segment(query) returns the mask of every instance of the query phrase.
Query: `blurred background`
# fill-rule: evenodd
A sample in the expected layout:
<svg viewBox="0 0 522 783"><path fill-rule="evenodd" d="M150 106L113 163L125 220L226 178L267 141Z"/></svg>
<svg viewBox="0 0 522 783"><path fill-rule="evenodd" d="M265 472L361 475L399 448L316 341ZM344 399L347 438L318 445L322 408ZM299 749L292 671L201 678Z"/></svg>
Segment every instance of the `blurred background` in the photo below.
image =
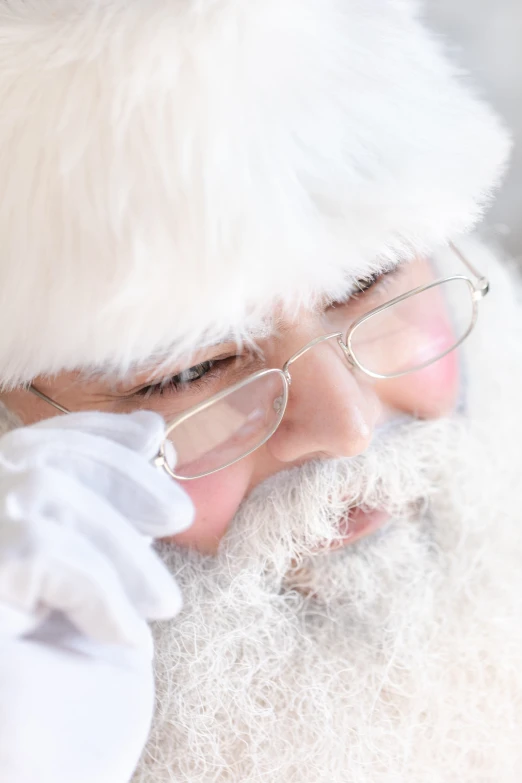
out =
<svg viewBox="0 0 522 783"><path fill-rule="evenodd" d="M496 203L487 216L487 233L495 234L511 254L517 257L522 265L522 0L424 0L425 15L431 27L443 35L454 61L465 67L472 75L485 96L501 114L513 132L515 143L510 171Z"/></svg>

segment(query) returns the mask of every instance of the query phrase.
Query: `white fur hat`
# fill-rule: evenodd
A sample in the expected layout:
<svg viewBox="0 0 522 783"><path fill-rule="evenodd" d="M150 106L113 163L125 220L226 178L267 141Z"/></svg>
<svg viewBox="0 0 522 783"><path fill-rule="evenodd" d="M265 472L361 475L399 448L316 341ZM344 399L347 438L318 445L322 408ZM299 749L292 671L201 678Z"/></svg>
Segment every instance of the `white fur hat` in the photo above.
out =
<svg viewBox="0 0 522 783"><path fill-rule="evenodd" d="M400 254L435 246L474 224L499 180L510 145L498 119L473 94L442 55L438 44L416 19L416 3L405 0L0 0L0 381L5 387L63 369L104 366L119 372L169 349L178 354L231 331L241 337L276 302L293 308L323 294L338 296L354 277Z"/></svg>

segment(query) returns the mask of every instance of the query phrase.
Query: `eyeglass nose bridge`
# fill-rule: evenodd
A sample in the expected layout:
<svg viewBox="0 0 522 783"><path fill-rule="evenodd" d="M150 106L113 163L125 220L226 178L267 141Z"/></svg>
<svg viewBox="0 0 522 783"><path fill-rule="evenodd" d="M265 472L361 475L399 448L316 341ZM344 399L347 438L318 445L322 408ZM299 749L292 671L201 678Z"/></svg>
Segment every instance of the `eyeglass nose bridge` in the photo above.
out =
<svg viewBox="0 0 522 783"><path fill-rule="evenodd" d="M282 369L282 371L287 381L288 385L291 385L292 380L289 368L296 361L317 345L332 339L336 338L338 343L343 351L345 357L351 366L355 366L350 349L344 341L342 332L335 332L328 334L319 336L315 338L308 343L291 356L285 363Z"/></svg>

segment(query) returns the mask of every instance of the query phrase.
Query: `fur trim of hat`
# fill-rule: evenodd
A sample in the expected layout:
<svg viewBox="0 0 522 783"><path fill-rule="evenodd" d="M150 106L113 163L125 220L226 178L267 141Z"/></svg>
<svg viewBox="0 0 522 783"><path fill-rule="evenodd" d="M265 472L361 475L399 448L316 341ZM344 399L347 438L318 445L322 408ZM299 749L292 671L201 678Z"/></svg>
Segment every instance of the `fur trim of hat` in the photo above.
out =
<svg viewBox="0 0 522 783"><path fill-rule="evenodd" d="M356 277L413 250L427 250L472 227L487 204L505 166L510 142L500 122L444 57L439 44L417 19L416 3L404 0L13 0L0 0L0 381L6 388L40 374L81 367L108 367L120 373L166 350L177 356L231 331L241 338L277 303L292 311L323 296L339 297Z"/></svg>

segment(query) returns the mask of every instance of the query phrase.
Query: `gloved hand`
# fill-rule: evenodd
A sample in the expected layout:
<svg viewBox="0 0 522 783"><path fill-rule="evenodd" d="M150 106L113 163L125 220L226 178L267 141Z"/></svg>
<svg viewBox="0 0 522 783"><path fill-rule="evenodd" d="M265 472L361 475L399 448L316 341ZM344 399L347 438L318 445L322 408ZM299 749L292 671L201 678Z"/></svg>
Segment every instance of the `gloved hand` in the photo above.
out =
<svg viewBox="0 0 522 783"><path fill-rule="evenodd" d="M180 610L181 598L176 584L150 546L153 539L184 531L193 521L193 504L179 485L151 464L163 437L164 421L151 411L122 415L93 412L61 416L12 431L0 438L0 783L128 783L146 741L153 710L152 638L146 620L171 618Z"/></svg>

